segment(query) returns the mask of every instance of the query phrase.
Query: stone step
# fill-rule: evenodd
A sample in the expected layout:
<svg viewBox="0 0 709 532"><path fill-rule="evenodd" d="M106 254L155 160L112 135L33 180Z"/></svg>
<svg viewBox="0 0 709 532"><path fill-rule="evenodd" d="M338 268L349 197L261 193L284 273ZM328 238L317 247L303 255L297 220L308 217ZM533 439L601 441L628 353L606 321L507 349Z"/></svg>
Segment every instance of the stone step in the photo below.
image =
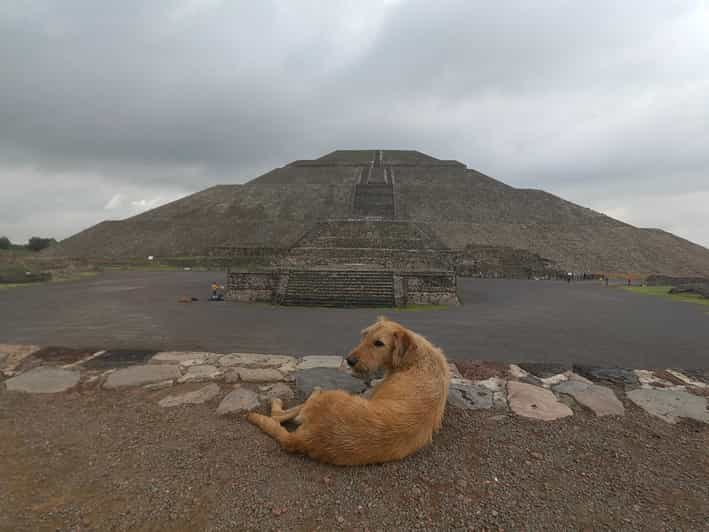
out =
<svg viewBox="0 0 709 532"><path fill-rule="evenodd" d="M384 306L389 307L394 305L393 276L391 272L373 271L341 271L329 270L327 271L291 271L285 297L284 304L289 305L312 306Z"/></svg>
<svg viewBox="0 0 709 532"><path fill-rule="evenodd" d="M393 297L390 299L370 299L352 300L330 299L324 299L292 297L288 297L284 300L283 305L288 306L311 306L334 307L385 307L389 308L394 307L394 302Z"/></svg>

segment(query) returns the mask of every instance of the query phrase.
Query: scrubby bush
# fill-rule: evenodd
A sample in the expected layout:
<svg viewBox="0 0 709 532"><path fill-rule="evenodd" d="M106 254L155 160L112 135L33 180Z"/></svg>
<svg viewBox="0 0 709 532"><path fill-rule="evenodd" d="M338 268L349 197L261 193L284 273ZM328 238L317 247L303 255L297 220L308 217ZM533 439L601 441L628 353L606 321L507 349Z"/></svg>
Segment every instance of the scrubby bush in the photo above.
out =
<svg viewBox="0 0 709 532"><path fill-rule="evenodd" d="M29 249L32 251L40 251L47 248L57 242L52 238L31 237L28 242L27 247Z"/></svg>
<svg viewBox="0 0 709 532"><path fill-rule="evenodd" d="M1 237L0 238L0 249L5 250L7 250L11 248L11 243L8 237L3 236Z"/></svg>

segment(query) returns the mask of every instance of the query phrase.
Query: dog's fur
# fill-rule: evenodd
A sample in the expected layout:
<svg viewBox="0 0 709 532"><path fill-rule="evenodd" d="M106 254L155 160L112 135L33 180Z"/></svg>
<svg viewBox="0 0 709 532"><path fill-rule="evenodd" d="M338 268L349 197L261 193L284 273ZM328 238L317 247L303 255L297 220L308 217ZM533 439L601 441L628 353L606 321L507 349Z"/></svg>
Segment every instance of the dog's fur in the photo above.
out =
<svg viewBox="0 0 709 532"><path fill-rule="evenodd" d="M432 441L432 435L441 428L448 391L449 372L444 354L423 337L394 322L382 318L362 331L362 341L347 358L357 363L352 368L354 373L364 377L380 368L385 369L386 377L376 386L370 399L352 395L342 391L316 391L302 404L284 412L280 400L273 400L271 417L252 412L248 414L248 420L276 439L286 451L305 454L319 461L340 465L356 465L385 462L404 458ZM288 432L280 423L292 419L300 425L294 432Z"/></svg>

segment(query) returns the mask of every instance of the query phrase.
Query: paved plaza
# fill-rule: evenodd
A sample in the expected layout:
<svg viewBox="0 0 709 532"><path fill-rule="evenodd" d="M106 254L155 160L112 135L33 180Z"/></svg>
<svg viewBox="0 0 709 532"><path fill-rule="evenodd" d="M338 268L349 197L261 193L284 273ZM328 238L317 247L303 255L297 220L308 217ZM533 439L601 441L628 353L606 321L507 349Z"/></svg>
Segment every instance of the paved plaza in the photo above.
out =
<svg viewBox="0 0 709 532"><path fill-rule="evenodd" d="M225 279L222 272L109 272L85 281L25 287L0 292L0 342L79 347L272 353L294 355L341 355L358 342L358 331L382 313L423 334L442 347L450 359L498 360L508 362L542 361L636 368L670 367L685 368L706 368L709 354L709 315L706 307L639 295L593 282L566 283L550 281L487 280L458 279L462 307L434 310L331 309L279 307L269 305L206 301L211 281ZM195 296L200 300L187 304L177 302L181 296Z"/></svg>

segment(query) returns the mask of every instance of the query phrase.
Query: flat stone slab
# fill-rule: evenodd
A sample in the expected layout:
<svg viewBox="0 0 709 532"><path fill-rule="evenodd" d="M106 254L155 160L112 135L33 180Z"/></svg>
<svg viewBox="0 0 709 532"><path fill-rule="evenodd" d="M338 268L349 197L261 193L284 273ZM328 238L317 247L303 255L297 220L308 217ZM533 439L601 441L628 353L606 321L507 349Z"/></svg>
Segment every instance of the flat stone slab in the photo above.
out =
<svg viewBox="0 0 709 532"><path fill-rule="evenodd" d="M284 376L279 370L268 368L239 368L237 371L241 381L251 383L264 383L282 381Z"/></svg>
<svg viewBox="0 0 709 532"><path fill-rule="evenodd" d="M300 360L296 366L295 370L304 370L316 368L339 368L342 364L344 358L337 356L305 356Z"/></svg>
<svg viewBox="0 0 709 532"><path fill-rule="evenodd" d="M340 389L353 394L358 394L365 390L366 386L365 382L345 372L330 368L314 368L312 369L297 371L295 375L296 391L299 396L307 397L311 394L314 388L319 387L324 390L331 390Z"/></svg>
<svg viewBox="0 0 709 532"><path fill-rule="evenodd" d="M582 405L590 409L598 416L616 415L620 416L624 415L624 407L613 391L607 387L581 381L582 380L568 380L553 387L554 392L569 395Z"/></svg>
<svg viewBox="0 0 709 532"><path fill-rule="evenodd" d="M676 423L679 418L689 418L709 424L709 410L707 410L707 399L683 390L672 390L646 389L642 388L628 392L627 397L650 414L660 418L669 423Z"/></svg>
<svg viewBox="0 0 709 532"><path fill-rule="evenodd" d="M540 379L545 379L571 371L572 367L571 364L538 362L529 362L525 363L520 363L516 365L532 375Z"/></svg>
<svg viewBox="0 0 709 532"><path fill-rule="evenodd" d="M220 392L219 384L212 383L198 390L177 395L171 395L164 398L157 403L161 406L165 408L178 406L186 404L202 404L216 397Z"/></svg>
<svg viewBox="0 0 709 532"><path fill-rule="evenodd" d="M558 401L554 394L549 390L525 383L513 381L509 381L507 386L508 390L508 397L509 405L513 412L524 417L549 421L573 415L573 411L566 405Z"/></svg>
<svg viewBox="0 0 709 532"><path fill-rule="evenodd" d="M232 353L221 357L218 362L221 367L237 366L261 368L277 368L285 365L297 363L295 357L283 355L273 355L244 353Z"/></svg>
<svg viewBox="0 0 709 532"><path fill-rule="evenodd" d="M56 393L63 392L77 385L80 379L80 371L70 370L54 367L38 367L17 376L6 380L5 384L8 391L14 391L30 393Z"/></svg>
<svg viewBox="0 0 709 532"><path fill-rule="evenodd" d="M105 389L114 389L118 388L143 385L152 383L180 378L181 374L177 366L171 365L148 364L144 365L132 366L127 368L119 369L109 374L103 386Z"/></svg>
<svg viewBox="0 0 709 532"><path fill-rule="evenodd" d="M576 373L593 381L603 381L621 385L630 386L638 385L639 383L637 376L632 370L621 368L606 368L582 365L574 365L572 370Z"/></svg>
<svg viewBox="0 0 709 532"><path fill-rule="evenodd" d="M475 384L452 383L449 385L448 400L449 404L456 407L469 410L491 409L494 404L493 397L493 392L483 385Z"/></svg>
<svg viewBox="0 0 709 532"><path fill-rule="evenodd" d="M227 395L221 402L216 411L217 415L222 415L233 414L253 409L259 406L259 400L255 392L237 385L236 385L234 390Z"/></svg>
<svg viewBox="0 0 709 532"><path fill-rule="evenodd" d="M150 359L150 363L169 363L178 364L192 360L198 360L203 361L202 364L207 363L215 363L220 355L208 352L190 352L168 351L163 352L159 352Z"/></svg>
<svg viewBox="0 0 709 532"><path fill-rule="evenodd" d="M187 372L178 379L178 383L203 382L215 379L220 377L224 374L220 369L212 365L195 365L187 368Z"/></svg>

